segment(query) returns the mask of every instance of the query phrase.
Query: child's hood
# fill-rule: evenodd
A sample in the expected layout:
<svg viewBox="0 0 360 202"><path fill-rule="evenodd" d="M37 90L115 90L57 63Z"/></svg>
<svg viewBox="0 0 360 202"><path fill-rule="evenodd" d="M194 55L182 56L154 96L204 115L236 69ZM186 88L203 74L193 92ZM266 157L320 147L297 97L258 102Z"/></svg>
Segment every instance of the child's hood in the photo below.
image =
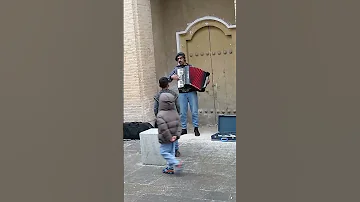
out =
<svg viewBox="0 0 360 202"><path fill-rule="evenodd" d="M173 110L177 109L175 107L175 96L170 93L162 93L159 98L159 110Z"/></svg>

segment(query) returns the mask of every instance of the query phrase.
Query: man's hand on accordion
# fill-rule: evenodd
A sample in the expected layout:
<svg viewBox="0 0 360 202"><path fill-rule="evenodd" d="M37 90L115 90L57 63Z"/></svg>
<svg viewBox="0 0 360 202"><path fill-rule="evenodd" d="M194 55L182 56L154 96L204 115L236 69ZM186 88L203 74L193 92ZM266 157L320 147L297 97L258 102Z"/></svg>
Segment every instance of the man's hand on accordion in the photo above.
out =
<svg viewBox="0 0 360 202"><path fill-rule="evenodd" d="M171 76L171 79L175 80L179 80L179 77L175 74Z"/></svg>
<svg viewBox="0 0 360 202"><path fill-rule="evenodd" d="M206 72L206 74L208 77L208 79L206 84L207 86L210 82L210 72Z"/></svg>

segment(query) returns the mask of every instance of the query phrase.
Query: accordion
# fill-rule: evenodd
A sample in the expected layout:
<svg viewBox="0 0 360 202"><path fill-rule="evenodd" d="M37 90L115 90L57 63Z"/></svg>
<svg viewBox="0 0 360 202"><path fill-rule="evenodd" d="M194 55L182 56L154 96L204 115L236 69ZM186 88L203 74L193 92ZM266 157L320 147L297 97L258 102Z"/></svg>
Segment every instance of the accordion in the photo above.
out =
<svg viewBox="0 0 360 202"><path fill-rule="evenodd" d="M177 69L177 74L179 78L178 83L178 89L184 92L191 90L199 91L200 92L204 92L208 82L210 73L203 71L202 69L191 66L183 66L185 67Z"/></svg>

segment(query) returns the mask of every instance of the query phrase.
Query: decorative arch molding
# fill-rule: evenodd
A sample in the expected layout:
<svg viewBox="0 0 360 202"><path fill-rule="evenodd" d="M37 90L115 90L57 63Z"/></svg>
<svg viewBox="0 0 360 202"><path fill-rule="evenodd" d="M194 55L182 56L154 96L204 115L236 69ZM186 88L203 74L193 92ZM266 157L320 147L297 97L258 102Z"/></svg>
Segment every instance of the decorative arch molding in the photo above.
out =
<svg viewBox="0 0 360 202"><path fill-rule="evenodd" d="M194 21L188 25L186 29L184 31L176 32L176 36L177 52L181 52L181 43L187 41L187 40L191 40L194 35L194 33L200 29L207 26L213 26L218 28L223 31L225 35L232 35L232 29L236 29L236 25L231 25L219 18L212 16L205 16L200 18L199 18Z"/></svg>

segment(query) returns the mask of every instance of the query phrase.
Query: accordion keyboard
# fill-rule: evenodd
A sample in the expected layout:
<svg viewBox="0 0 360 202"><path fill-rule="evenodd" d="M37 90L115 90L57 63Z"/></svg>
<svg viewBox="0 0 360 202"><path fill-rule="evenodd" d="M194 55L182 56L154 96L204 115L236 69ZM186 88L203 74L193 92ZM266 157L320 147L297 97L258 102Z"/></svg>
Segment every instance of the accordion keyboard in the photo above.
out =
<svg viewBox="0 0 360 202"><path fill-rule="evenodd" d="M184 70L182 67L181 69L177 69L177 74L179 78L178 83L178 88L180 88L184 87L184 77L183 79L184 75Z"/></svg>

